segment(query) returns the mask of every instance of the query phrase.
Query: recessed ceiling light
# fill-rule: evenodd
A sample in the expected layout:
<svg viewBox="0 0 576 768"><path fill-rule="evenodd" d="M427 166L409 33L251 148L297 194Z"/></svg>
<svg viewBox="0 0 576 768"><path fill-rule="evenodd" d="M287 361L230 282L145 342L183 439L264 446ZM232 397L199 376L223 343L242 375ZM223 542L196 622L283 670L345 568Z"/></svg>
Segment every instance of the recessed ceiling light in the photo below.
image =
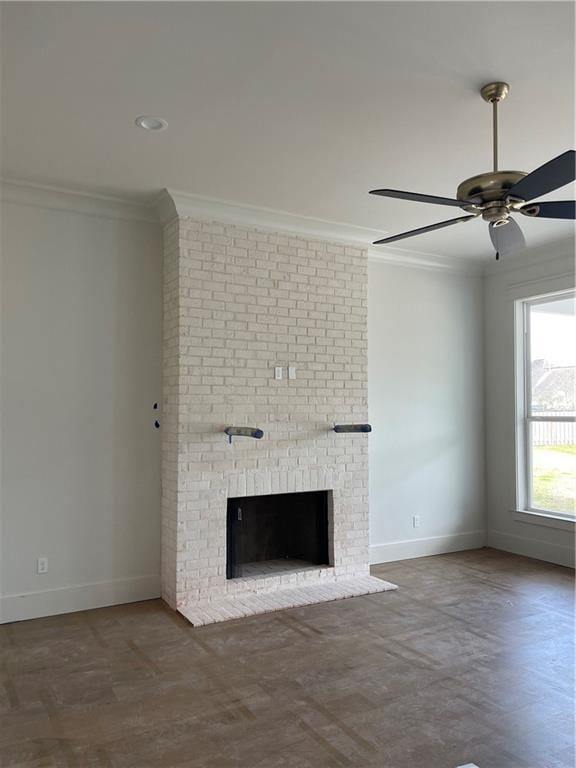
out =
<svg viewBox="0 0 576 768"><path fill-rule="evenodd" d="M150 116L140 116L135 120L135 124L140 128L144 130L151 131L160 131L166 129L168 125L167 121L161 118Z"/></svg>

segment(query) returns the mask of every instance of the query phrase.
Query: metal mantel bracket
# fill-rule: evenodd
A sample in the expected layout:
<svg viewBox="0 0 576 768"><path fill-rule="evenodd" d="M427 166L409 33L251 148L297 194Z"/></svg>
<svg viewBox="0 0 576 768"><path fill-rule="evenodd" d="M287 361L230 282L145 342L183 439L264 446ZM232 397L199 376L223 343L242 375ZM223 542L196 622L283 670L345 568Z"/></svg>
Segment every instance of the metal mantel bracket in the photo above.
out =
<svg viewBox="0 0 576 768"><path fill-rule="evenodd" d="M261 439L265 433L260 428L248 427L241 427L227 426L224 431L226 435L228 435L230 445L232 442L232 437L234 436L238 437L239 436L249 437L257 439Z"/></svg>
<svg viewBox="0 0 576 768"><path fill-rule="evenodd" d="M369 433L373 430L370 424L350 424L346 425L342 424L335 424L333 427L333 431L337 433L358 433Z"/></svg>

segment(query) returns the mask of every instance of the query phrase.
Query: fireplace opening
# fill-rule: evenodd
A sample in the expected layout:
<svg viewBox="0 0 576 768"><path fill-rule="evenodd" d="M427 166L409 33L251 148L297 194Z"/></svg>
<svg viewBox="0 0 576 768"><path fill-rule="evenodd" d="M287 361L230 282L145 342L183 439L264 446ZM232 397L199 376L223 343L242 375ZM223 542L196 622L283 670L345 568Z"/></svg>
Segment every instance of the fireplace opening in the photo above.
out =
<svg viewBox="0 0 576 768"><path fill-rule="evenodd" d="M257 576L330 564L329 532L332 509L332 490L308 492L229 498L227 508L227 578Z"/></svg>

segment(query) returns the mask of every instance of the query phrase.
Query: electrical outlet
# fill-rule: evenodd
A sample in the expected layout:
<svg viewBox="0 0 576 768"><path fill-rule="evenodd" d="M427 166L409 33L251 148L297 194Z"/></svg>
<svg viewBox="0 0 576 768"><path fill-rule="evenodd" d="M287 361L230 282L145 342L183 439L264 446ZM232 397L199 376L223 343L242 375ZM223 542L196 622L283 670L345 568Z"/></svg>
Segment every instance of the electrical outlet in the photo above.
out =
<svg viewBox="0 0 576 768"><path fill-rule="evenodd" d="M282 380L283 376L283 368L279 366L278 366L274 368L275 379L278 380Z"/></svg>
<svg viewBox="0 0 576 768"><path fill-rule="evenodd" d="M37 574L44 574L48 572L48 557L37 557Z"/></svg>
<svg viewBox="0 0 576 768"><path fill-rule="evenodd" d="M412 519L413 527L414 528L419 528L421 523L421 519L419 515L414 515Z"/></svg>
<svg viewBox="0 0 576 768"><path fill-rule="evenodd" d="M289 366L288 369L288 378L291 379L296 379L296 367L294 366Z"/></svg>

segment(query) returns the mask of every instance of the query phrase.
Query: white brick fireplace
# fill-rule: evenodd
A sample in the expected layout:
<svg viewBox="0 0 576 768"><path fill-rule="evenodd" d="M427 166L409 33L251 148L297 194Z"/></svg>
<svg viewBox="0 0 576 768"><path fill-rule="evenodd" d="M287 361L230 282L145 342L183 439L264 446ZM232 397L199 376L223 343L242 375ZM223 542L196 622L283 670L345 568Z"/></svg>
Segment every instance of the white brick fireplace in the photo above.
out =
<svg viewBox="0 0 576 768"><path fill-rule="evenodd" d="M368 434L335 434L333 424L367 423L367 248L282 233L243 224L219 222L185 206L166 194L164 202L164 295L162 449L162 574L164 599L196 625L280 608L393 588L390 584L368 576ZM228 498L332 490L333 504L329 519L330 564L270 571L233 579L226 578L226 514ZM261 440L241 436L229 441L223 430L229 425L259 427L265 433ZM283 368L283 379L275 379L276 367ZM288 367L294 368L295 378L288 378Z"/></svg>

